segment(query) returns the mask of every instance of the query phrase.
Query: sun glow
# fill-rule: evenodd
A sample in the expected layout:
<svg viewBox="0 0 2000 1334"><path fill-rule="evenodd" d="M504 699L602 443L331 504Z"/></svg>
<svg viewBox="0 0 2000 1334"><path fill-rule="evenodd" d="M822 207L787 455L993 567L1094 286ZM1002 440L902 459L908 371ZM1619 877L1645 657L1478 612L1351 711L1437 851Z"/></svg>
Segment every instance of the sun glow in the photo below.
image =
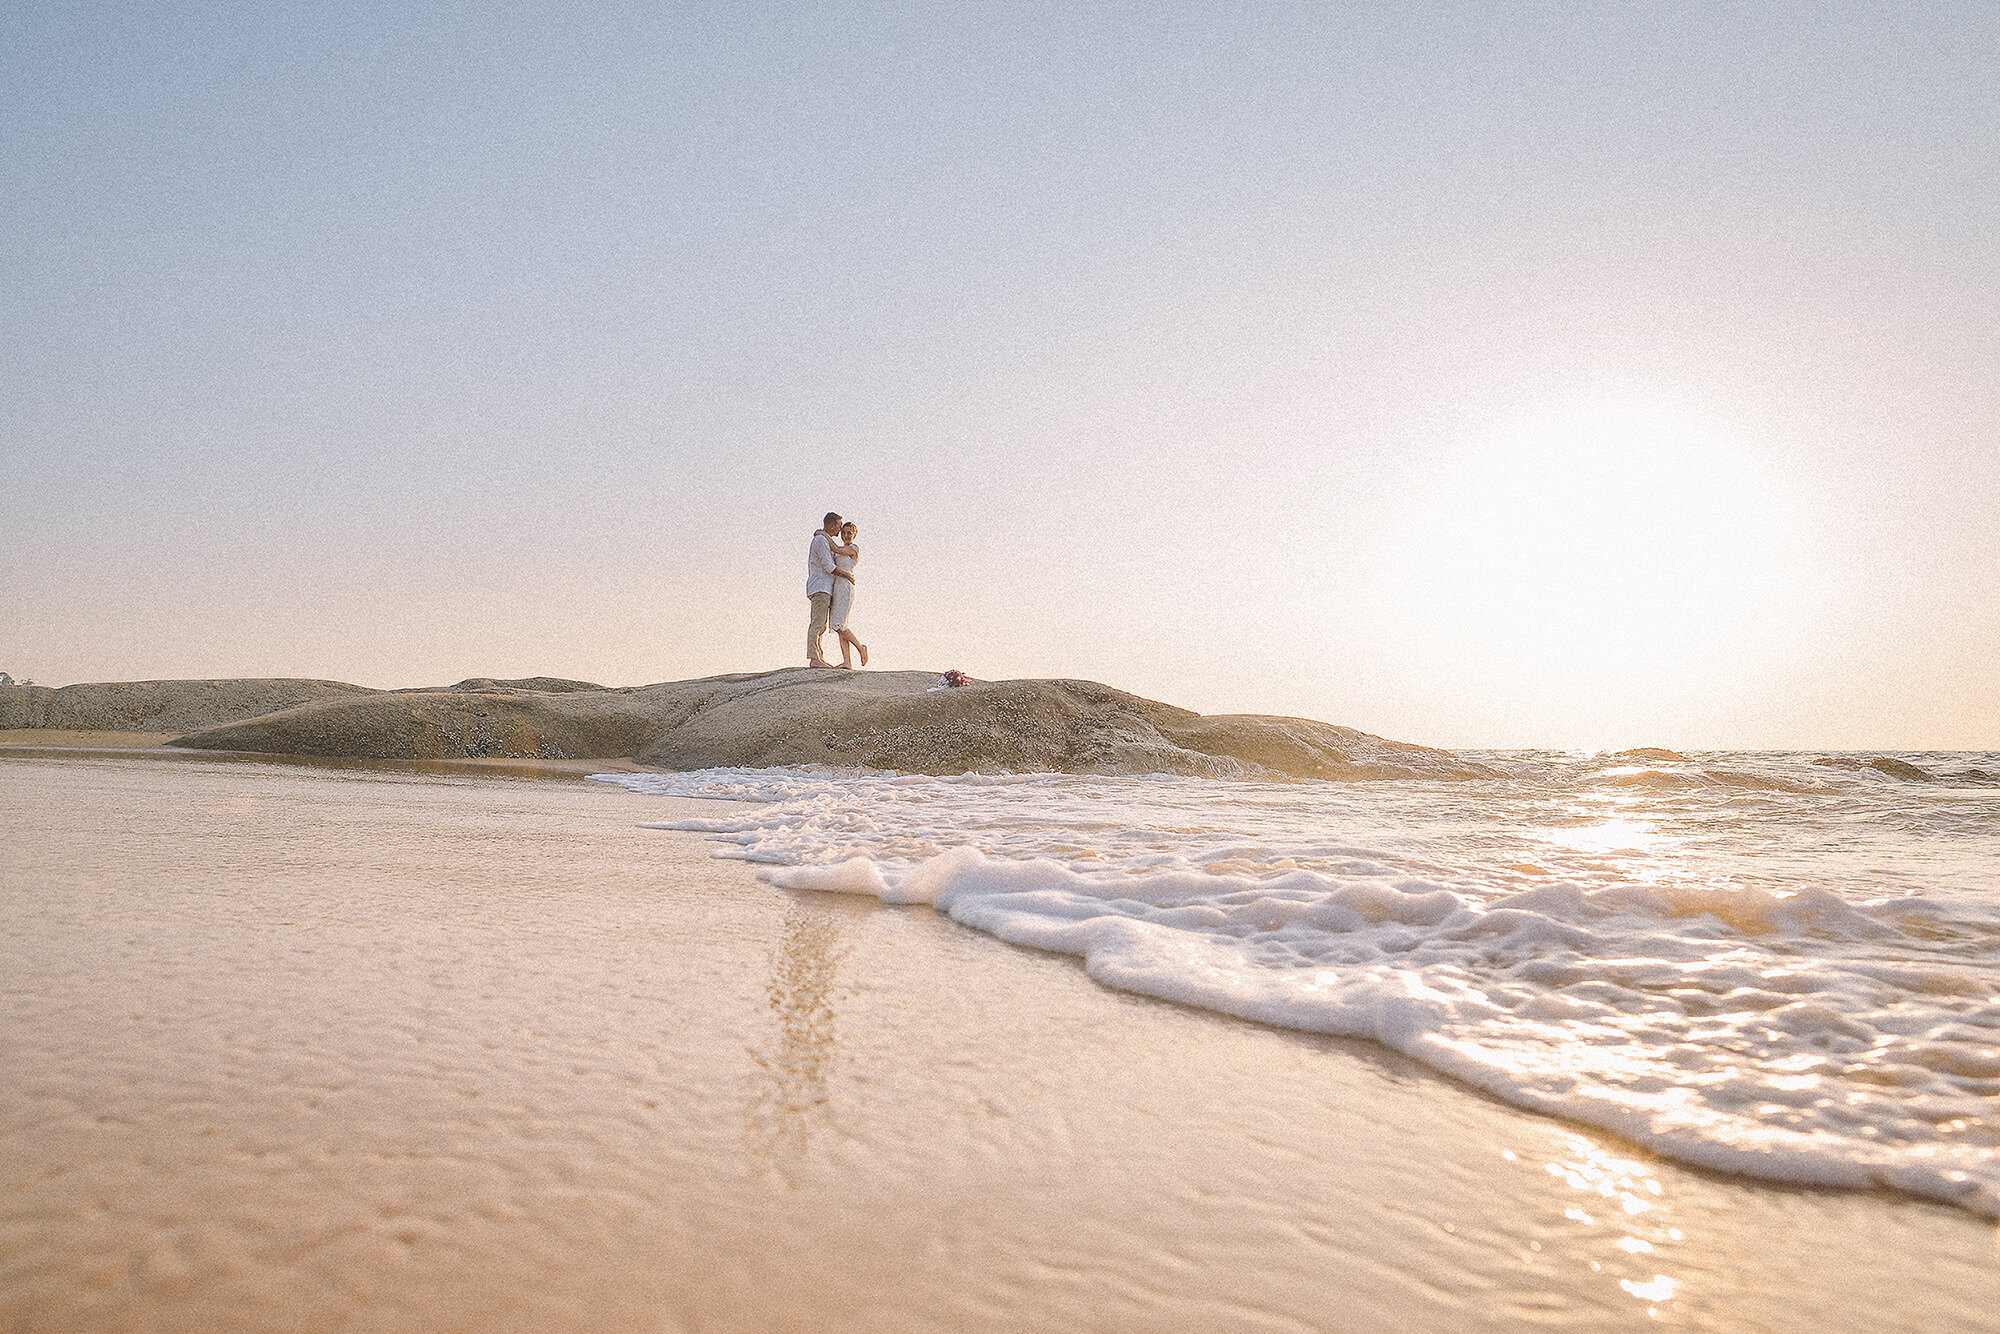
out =
<svg viewBox="0 0 2000 1334"><path fill-rule="evenodd" d="M1680 685L1770 640L1796 601L1791 510L1783 485L1749 451L1656 416L1632 411L1599 411L1543 422L1497 435L1470 450L1439 484L1402 535L1399 618L1430 644L1486 666L1607 691Z"/></svg>

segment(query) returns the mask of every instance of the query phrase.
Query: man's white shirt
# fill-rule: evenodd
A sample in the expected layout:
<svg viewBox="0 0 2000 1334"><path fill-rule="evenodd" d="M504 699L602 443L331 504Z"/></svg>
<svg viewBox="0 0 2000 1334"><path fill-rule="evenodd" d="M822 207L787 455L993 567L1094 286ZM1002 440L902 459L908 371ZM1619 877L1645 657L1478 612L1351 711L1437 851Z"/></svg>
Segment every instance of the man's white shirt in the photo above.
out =
<svg viewBox="0 0 2000 1334"><path fill-rule="evenodd" d="M828 538L823 532L814 534L809 547L806 592L808 596L823 593L831 595L833 591L833 571L835 567Z"/></svg>

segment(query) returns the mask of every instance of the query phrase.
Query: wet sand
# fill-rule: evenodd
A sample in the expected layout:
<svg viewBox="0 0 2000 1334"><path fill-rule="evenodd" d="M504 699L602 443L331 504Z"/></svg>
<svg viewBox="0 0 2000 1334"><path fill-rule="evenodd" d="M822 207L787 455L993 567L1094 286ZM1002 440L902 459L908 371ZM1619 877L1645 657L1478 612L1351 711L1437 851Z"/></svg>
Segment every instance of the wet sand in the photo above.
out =
<svg viewBox="0 0 2000 1334"><path fill-rule="evenodd" d="M1440 1330L1444 1329L2000 1330L2000 1269L1991 1228L1957 1210L1885 1196L1777 1189L1692 1171L1488 1100L1371 1046L1288 1034L1097 988L1072 960L1016 949L922 910L774 890L694 837L636 827L697 806L585 784L555 769L283 764L223 757L10 749L0 760L0 1330Z"/></svg>

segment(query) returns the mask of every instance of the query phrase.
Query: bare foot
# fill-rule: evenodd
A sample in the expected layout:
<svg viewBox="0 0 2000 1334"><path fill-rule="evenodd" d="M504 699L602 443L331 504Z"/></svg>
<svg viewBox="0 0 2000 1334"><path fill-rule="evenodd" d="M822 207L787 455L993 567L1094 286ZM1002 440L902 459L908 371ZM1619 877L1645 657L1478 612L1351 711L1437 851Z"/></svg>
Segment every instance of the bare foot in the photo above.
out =
<svg viewBox="0 0 2000 1334"><path fill-rule="evenodd" d="M822 660L811 660L808 664L809 668L821 669L832 669L835 665L829 662Z"/></svg>
<svg viewBox="0 0 2000 1334"><path fill-rule="evenodd" d="M865 667L868 663L869 659L869 651L866 645L857 641L857 647L860 657L861 665Z"/></svg>

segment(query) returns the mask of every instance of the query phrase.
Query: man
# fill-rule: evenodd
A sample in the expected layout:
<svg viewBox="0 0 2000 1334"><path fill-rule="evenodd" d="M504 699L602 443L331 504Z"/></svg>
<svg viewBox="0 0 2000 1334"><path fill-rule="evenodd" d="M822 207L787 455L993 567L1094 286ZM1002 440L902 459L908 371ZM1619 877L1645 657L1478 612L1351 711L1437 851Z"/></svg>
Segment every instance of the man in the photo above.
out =
<svg viewBox="0 0 2000 1334"><path fill-rule="evenodd" d="M813 535L809 546L806 590L811 609L807 641L808 666L816 668L833 668L822 656L822 640L830 619L835 567L830 543L840 532L843 516L830 511L824 517L822 529Z"/></svg>

